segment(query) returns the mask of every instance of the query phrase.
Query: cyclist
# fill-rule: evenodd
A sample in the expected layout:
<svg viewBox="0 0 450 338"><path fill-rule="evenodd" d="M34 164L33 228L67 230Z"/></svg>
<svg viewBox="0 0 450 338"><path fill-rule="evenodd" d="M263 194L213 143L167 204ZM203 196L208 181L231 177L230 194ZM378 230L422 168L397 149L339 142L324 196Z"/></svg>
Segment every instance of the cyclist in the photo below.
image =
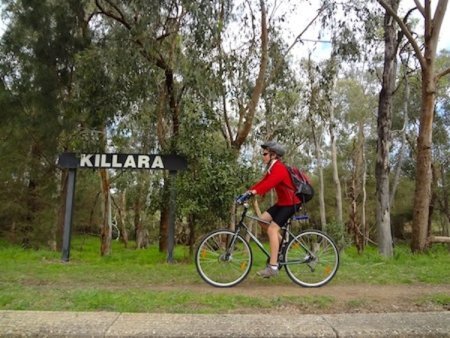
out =
<svg viewBox="0 0 450 338"><path fill-rule="evenodd" d="M267 278L278 275L278 254L281 238L279 233L280 227L284 225L291 216L299 209L301 201L295 194L295 188L293 184L289 173L286 167L282 162L281 159L285 152L284 146L274 141L268 141L261 145L262 149L263 163L266 164L266 173L260 181L249 188L249 192L254 195L264 195L269 191L274 188L277 196L277 202L262 214L261 219L269 223L267 224L260 222L261 227L267 232L270 245L270 259L269 263L265 269L256 273L262 277Z"/></svg>

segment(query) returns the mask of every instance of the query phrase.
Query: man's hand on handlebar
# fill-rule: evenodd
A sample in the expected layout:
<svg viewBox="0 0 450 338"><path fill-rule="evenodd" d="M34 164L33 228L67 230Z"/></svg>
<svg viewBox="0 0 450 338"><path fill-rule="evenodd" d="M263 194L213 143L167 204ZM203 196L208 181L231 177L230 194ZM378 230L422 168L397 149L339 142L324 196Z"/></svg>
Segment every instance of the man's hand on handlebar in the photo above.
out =
<svg viewBox="0 0 450 338"><path fill-rule="evenodd" d="M241 204L245 203L248 199L254 195L253 191L247 191L236 198L236 202L237 204Z"/></svg>

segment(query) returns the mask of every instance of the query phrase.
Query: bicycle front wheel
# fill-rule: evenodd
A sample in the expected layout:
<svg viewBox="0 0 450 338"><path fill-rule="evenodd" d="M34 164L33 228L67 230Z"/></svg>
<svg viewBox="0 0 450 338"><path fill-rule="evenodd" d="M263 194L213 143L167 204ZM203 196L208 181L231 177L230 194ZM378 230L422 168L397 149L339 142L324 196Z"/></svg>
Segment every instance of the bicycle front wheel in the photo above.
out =
<svg viewBox="0 0 450 338"><path fill-rule="evenodd" d="M339 255L338 250L334 242L329 236L322 232L317 230L307 230L294 237L287 247L285 256L286 272L293 282L305 287L319 287L324 285L332 279L338 270L339 264Z"/></svg>
<svg viewBox="0 0 450 338"><path fill-rule="evenodd" d="M247 241L242 236L238 235L231 231L227 230L218 230L210 233L205 236L200 243L196 251L195 260L197 270L199 274L207 283L216 287L229 287L234 286L244 280L250 271L252 263L252 251Z"/></svg>

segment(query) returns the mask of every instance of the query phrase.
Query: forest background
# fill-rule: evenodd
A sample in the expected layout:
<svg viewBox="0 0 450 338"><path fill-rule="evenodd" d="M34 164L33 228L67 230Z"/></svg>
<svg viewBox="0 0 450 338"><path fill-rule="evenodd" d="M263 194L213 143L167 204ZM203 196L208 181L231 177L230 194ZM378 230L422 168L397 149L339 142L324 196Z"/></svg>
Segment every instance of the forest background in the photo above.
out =
<svg viewBox="0 0 450 338"><path fill-rule="evenodd" d="M450 233L449 184L450 113L449 50L437 50L439 36L449 39L440 29L448 1L440 0L433 9L428 1L414 1L411 7L399 7L401 1L320 1L309 19L303 10L312 6L309 1L186 1L178 0L125 2L109 0L83 1L51 1L3 0L1 6L4 29L0 44L0 167L0 236L11 242L37 248L45 245L60 250L68 173L56 166L57 155L63 152L96 152L182 154L188 159L188 169L173 179L165 172L96 170L78 172L74 216L74 231L99 235L101 255L110 255L112 238L119 236L126 245L132 239L140 249L158 241L160 251L166 250L169 216L169 191L174 184L177 192L176 242L193 246L204 232L234 223L234 198L262 175L259 144L272 138L286 145L285 161L305 169L312 177L317 197L306 206L312 226L329 231L342 247L353 243L361 253L369 242L378 246L381 254L391 257L395 241L408 241L413 252L424 252L433 242L446 242ZM310 45L325 46L330 53L319 57L311 51ZM260 201L261 209L271 202L273 195Z"/></svg>

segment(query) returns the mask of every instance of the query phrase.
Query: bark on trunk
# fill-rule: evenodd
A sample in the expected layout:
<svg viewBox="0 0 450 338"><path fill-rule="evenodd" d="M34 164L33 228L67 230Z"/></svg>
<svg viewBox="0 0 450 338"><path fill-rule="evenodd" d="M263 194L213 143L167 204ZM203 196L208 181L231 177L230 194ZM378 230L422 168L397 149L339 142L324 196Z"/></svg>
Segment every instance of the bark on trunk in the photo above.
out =
<svg viewBox="0 0 450 338"><path fill-rule="evenodd" d="M138 249L147 248L149 244L149 236L148 231L145 226L142 220L143 199L142 196L143 189L141 184L139 184L137 191L136 197L134 203L134 223L136 234L136 248Z"/></svg>
<svg viewBox="0 0 450 338"><path fill-rule="evenodd" d="M401 169L403 164L404 154L407 138L407 128L409 117L408 112L408 108L410 93L409 84L408 79L406 73L404 77L405 85L405 94L403 104L404 121L403 126L401 133L401 145L399 150L399 154L396 162L394 178L392 185L390 200L390 205L392 209L394 201L395 196L400 179Z"/></svg>
<svg viewBox="0 0 450 338"><path fill-rule="evenodd" d="M338 172L337 159L336 139L335 135L334 130L330 130L331 140L332 163L333 171L333 180L335 187L336 212L336 219L339 224L343 224L342 202L342 198L341 185Z"/></svg>
<svg viewBox="0 0 450 338"><path fill-rule="evenodd" d="M366 149L365 145L364 126L363 121L360 124L360 133L362 138L361 142L362 142L361 148L362 154L362 192L363 198L362 196L361 215L361 223L363 234L364 242L364 246L368 245L369 230L367 226L366 217L366 209L367 193L366 188L367 170L366 155L365 153Z"/></svg>
<svg viewBox="0 0 450 338"><path fill-rule="evenodd" d="M191 257L194 255L195 248L196 234L195 226L196 222L196 218L195 214L190 214L188 217L189 237L189 253Z"/></svg>
<svg viewBox="0 0 450 338"><path fill-rule="evenodd" d="M432 130L435 96L435 85L433 77L434 71L434 67L428 57L426 61L430 63L426 69L422 70L422 103L418 142L416 168L416 185L414 199L412 234L411 248L413 252L423 252L427 247L427 235L429 215L429 209L431 197L431 172L432 154L431 150L432 144Z"/></svg>
<svg viewBox="0 0 450 338"><path fill-rule="evenodd" d="M319 178L319 205L321 225L321 229L326 232L326 215L324 195L324 183L322 163L320 142L315 132L315 126L311 125L313 138L315 147L315 151L317 163L317 167Z"/></svg>
<svg viewBox="0 0 450 338"><path fill-rule="evenodd" d="M103 214L103 218L101 227L100 231L101 243L101 255L106 256L111 254L112 227L111 224L110 209L111 205L110 200L110 186L109 177L107 169L99 169L99 173L101 178L101 185L103 202L102 206Z"/></svg>
<svg viewBox="0 0 450 338"><path fill-rule="evenodd" d="M389 160L391 137L392 109L392 97L395 86L396 70L397 66L396 59L398 42L397 41L397 31L396 26L391 16L386 12L384 19L384 35L385 43L384 64L382 86L379 97L379 105L377 123L377 134L378 132L376 170L377 200L376 217L378 236L379 250L382 255L389 257L393 255L392 235L391 231L390 216L389 171L390 172ZM391 0L389 2L392 9L397 13L399 0Z"/></svg>
<svg viewBox="0 0 450 338"><path fill-rule="evenodd" d="M168 246L168 239L169 217L169 203L168 203L161 207L160 228L159 247L159 251L162 252L167 252Z"/></svg>
<svg viewBox="0 0 450 338"><path fill-rule="evenodd" d="M359 254L363 253L364 244L363 237L362 239L360 228L360 224L358 220L358 211L357 213L358 208L357 203L358 193L356 171L352 173L352 178L350 192L351 205L350 212L350 216L349 229L353 235L355 245Z"/></svg>
<svg viewBox="0 0 450 338"><path fill-rule="evenodd" d="M442 185L444 194L442 200L442 208L443 218L442 233L445 237L450 235L450 211L449 200L450 194L447 187L446 176L446 172L448 167L448 161L445 165L441 165L441 173Z"/></svg>
<svg viewBox="0 0 450 338"><path fill-rule="evenodd" d="M119 204L117 208L118 210L118 224L120 231L120 239L124 244L125 248L129 247L128 246L128 232L126 228L126 213L127 215L126 206L126 190L123 191L123 192L119 194Z"/></svg>
<svg viewBox="0 0 450 338"><path fill-rule="evenodd" d="M429 215L429 207L431 195L431 171L432 155L431 151L432 141L432 129L435 99L436 84L439 79L446 75L450 74L450 68L445 69L438 74L434 72L437 45L443 20L447 9L448 0L439 0L434 13L434 18L432 15L431 0L425 0L423 7L417 0L416 3L420 13L424 19L424 50L423 54L419 44L416 40L406 24L388 4L388 1L382 0L377 0L396 21L409 41L421 66L422 76L422 99L421 112L417 145L416 178L416 186L414 198L411 250L414 252L423 252L427 244L426 238Z"/></svg>
<svg viewBox="0 0 450 338"><path fill-rule="evenodd" d="M342 199L341 185L339 177L337 158L336 136L335 129L335 123L334 108L332 100L332 95L330 92L329 112L330 116L329 125L329 130L331 142L331 152L333 175L333 181L335 188L336 214L336 219L339 224L343 225ZM333 92L335 86L336 78L336 71L333 71L334 75L332 81L331 87ZM334 56L332 60L332 67L336 68L336 62Z"/></svg>

